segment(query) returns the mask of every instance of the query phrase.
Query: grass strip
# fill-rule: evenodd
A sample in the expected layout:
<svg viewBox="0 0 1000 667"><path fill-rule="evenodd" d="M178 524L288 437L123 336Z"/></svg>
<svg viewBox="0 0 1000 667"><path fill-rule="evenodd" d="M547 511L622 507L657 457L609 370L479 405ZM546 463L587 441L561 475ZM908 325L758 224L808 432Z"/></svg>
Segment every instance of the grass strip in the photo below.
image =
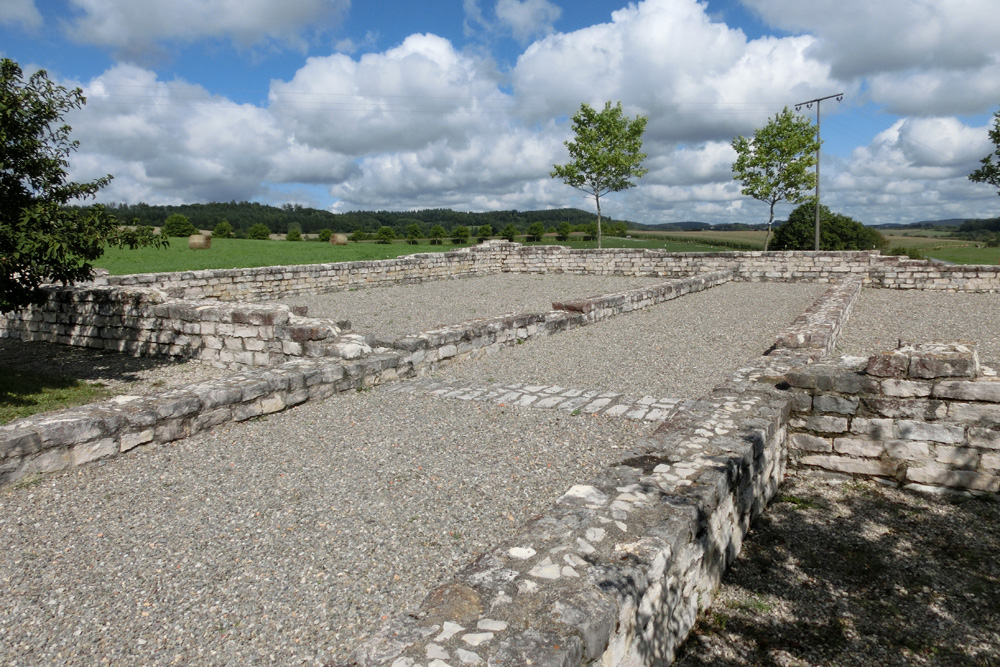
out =
<svg viewBox="0 0 1000 667"><path fill-rule="evenodd" d="M5 424L13 420L35 414L88 403L112 396L114 392L99 383L89 383L62 376L0 368L0 424Z"/></svg>

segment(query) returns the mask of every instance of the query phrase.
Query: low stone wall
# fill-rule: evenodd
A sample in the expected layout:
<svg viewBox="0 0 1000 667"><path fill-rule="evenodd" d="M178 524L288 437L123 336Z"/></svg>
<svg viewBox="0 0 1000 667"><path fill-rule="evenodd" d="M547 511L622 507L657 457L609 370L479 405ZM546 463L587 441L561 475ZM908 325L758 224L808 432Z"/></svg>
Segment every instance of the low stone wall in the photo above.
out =
<svg viewBox="0 0 1000 667"><path fill-rule="evenodd" d="M778 338L772 351L783 350L797 350L808 351L815 357L827 356L832 353L843 327L849 318L851 311L861 292L862 282L860 278L852 277L833 287L796 319Z"/></svg>
<svg viewBox="0 0 1000 667"><path fill-rule="evenodd" d="M306 311L279 304L226 304L168 298L161 290L145 288L50 287L47 304L0 317L3 327L0 335L27 341L39 341L115 351L135 356L165 356L202 361L219 367L237 370L258 366L272 366L297 357L350 356L356 352L357 337L343 336L334 323L300 316Z"/></svg>
<svg viewBox="0 0 1000 667"><path fill-rule="evenodd" d="M53 472L117 455L144 444L169 442L186 437L230 421L240 421L285 409L307 401L326 398L336 393L372 385L398 378L399 355L370 355L363 359L348 361L322 359L293 361L273 369L250 371L151 396L120 396L103 402L17 420L0 427L0 485L18 480L32 474Z"/></svg>
<svg viewBox="0 0 1000 667"><path fill-rule="evenodd" d="M226 318L236 321L233 336L244 343L259 340L280 342L283 347L272 353L282 359L306 356L326 358L290 361L266 370L254 370L148 397L122 396L101 403L17 420L0 428L0 484L12 482L31 474L51 472L117 455L142 444L170 442L230 421L240 421L340 392L421 374L438 366L485 353L527 338L547 335L725 283L732 275L720 273L669 282L575 302L584 312L555 311L476 320L391 341L384 347L371 348L363 337L347 335L322 339L284 306L251 307L221 304L194 306L182 300L168 300L155 290L96 289L91 293L109 296L73 304L69 312L108 313L99 317L122 318L141 323L159 317L175 328L187 325L182 313L227 313ZM211 334L189 336L202 342L199 348L190 344L181 349L186 353L215 351L204 341L221 335L217 326ZM81 344L111 340L77 333L79 340L56 341ZM68 290L68 295L81 298L82 290ZM155 317L149 309L167 309Z"/></svg>
<svg viewBox="0 0 1000 667"><path fill-rule="evenodd" d="M381 346L402 352L403 363L412 365L420 373L443 364L476 357L532 337L549 335L640 309L729 282L732 278L732 271L722 271L703 275L677 279L646 287L566 302L553 302L553 310L547 313L510 315L491 318L476 319L437 329L376 342Z"/></svg>
<svg viewBox="0 0 1000 667"><path fill-rule="evenodd" d="M616 665L669 664L701 611L709 606L726 566L738 553L748 527L775 492L783 476L787 401L775 392L740 392L685 404L681 414L648 437L633 454L588 483L570 488L547 513L526 524L513 539L488 551L450 581L431 592L416 612L398 616L353 655L359 666L409 667L447 664L544 665Z"/></svg>
<svg viewBox="0 0 1000 667"><path fill-rule="evenodd" d="M794 417L790 424L790 451L794 464L838 474L869 476L917 490L953 489L975 492L1000 493L1000 383L995 374L983 375L973 344L931 343L905 346L867 359L847 358L797 369L787 374L787 382L795 394Z"/></svg>

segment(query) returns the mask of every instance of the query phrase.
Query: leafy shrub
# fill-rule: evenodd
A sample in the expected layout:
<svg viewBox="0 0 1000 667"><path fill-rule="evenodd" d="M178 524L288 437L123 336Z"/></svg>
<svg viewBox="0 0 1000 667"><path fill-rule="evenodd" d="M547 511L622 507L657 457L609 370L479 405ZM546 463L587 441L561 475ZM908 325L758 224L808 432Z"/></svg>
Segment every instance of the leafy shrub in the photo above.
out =
<svg viewBox="0 0 1000 667"><path fill-rule="evenodd" d="M227 220L223 220L216 225L212 232L213 238L218 238L225 239L234 237L234 232L231 224Z"/></svg>
<svg viewBox="0 0 1000 667"><path fill-rule="evenodd" d="M430 243L433 245L440 245L446 233L445 229L440 225L435 225L430 229L429 233Z"/></svg>
<svg viewBox="0 0 1000 667"><path fill-rule="evenodd" d="M501 230L500 236L508 241L513 242L516 237L518 233L518 229L513 223L509 223Z"/></svg>
<svg viewBox="0 0 1000 667"><path fill-rule="evenodd" d="M369 237L368 234L361 229L357 229L351 234L349 238L351 241L358 242L366 241Z"/></svg>
<svg viewBox="0 0 1000 667"><path fill-rule="evenodd" d="M861 223L845 215L832 213L828 207L820 205L820 249L829 251L886 249L888 241L876 230L865 226ZM787 220L774 231L774 238L770 248L774 250L813 250L815 243L815 202L807 202L794 209Z"/></svg>
<svg viewBox="0 0 1000 667"><path fill-rule="evenodd" d="M492 226L488 224L483 224L485 225L481 225L477 231L478 240L479 244L483 242L493 235L493 230Z"/></svg>
<svg viewBox="0 0 1000 667"><path fill-rule="evenodd" d="M382 244L390 244L395 238L395 231L392 227L386 226L380 227L375 236L376 242Z"/></svg>
<svg viewBox="0 0 1000 667"><path fill-rule="evenodd" d="M572 228L569 222L563 221L557 226L556 231L556 236L558 241L567 241L570 236Z"/></svg>
<svg viewBox="0 0 1000 667"><path fill-rule="evenodd" d="M468 238L470 233L468 227L462 225L455 228L452 232L452 244L463 244L468 242Z"/></svg>
<svg viewBox="0 0 1000 667"><path fill-rule="evenodd" d="M286 241L301 241L302 237L301 233L298 228L290 228L286 234Z"/></svg>
<svg viewBox="0 0 1000 667"><path fill-rule="evenodd" d="M199 232L186 216L179 214L172 214L166 220L161 228L161 232L164 236L173 237L186 237Z"/></svg>
<svg viewBox="0 0 1000 667"><path fill-rule="evenodd" d="M582 226L582 230L580 230L584 232L584 240L596 240L598 231L596 222L592 222Z"/></svg>
<svg viewBox="0 0 1000 667"><path fill-rule="evenodd" d="M255 240L268 240L270 237L270 230L264 223L256 223L249 228L247 232L247 238Z"/></svg>
<svg viewBox="0 0 1000 667"><path fill-rule="evenodd" d="M406 228L405 233L405 237L408 244L413 245L417 244L422 235L422 231L421 226L417 223L411 223Z"/></svg>
<svg viewBox="0 0 1000 667"><path fill-rule="evenodd" d="M333 233L331 229L325 228L318 231L318 241L324 243L329 243Z"/></svg>

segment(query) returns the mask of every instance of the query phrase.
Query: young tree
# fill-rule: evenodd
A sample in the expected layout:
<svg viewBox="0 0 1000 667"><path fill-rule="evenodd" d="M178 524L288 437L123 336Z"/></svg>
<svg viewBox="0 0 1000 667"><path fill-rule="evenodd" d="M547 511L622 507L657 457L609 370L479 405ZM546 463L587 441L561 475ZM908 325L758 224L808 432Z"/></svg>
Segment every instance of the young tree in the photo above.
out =
<svg viewBox="0 0 1000 667"><path fill-rule="evenodd" d="M86 101L80 89L69 90L50 81L45 71L38 71L25 80L20 66L13 60L3 58L0 62L0 312L10 312L44 302L48 295L40 288L43 283L59 281L64 284L92 279L93 261L99 258L107 247L166 246L167 238L153 235L149 227L123 228L115 217L98 204L86 207L71 206L71 202L92 197L112 180L110 175L83 184L67 180L68 159L79 143L70 139L71 127L61 123L64 113L82 107Z"/></svg>
<svg viewBox="0 0 1000 667"><path fill-rule="evenodd" d="M801 203L815 186L816 174L810 170L816 163L816 155L819 145L813 124L803 116L794 113L785 106L784 110L755 132L752 138L738 136L731 143L738 156L732 167L734 179L742 182L741 194L769 204L769 218L765 240L765 252L768 247L774 216L775 205L780 202Z"/></svg>
<svg viewBox="0 0 1000 667"><path fill-rule="evenodd" d="M968 177L972 182L986 183L998 188L997 194L1000 195L1000 110L994 114L994 123L992 128L989 132L989 137L995 148L994 152L988 155L981 160L982 167L972 172ZM998 162L993 162L995 157Z"/></svg>
<svg viewBox="0 0 1000 667"><path fill-rule="evenodd" d="M446 233L446 231L442 225L439 224L432 227L429 232L429 237L432 245L441 245L443 239Z"/></svg>
<svg viewBox="0 0 1000 667"><path fill-rule="evenodd" d="M406 239L409 245L417 245L422 235L422 230L420 224L416 223L411 223L406 228Z"/></svg>
<svg viewBox="0 0 1000 667"><path fill-rule="evenodd" d="M565 241L569 239L572 229L570 223L566 221L558 223L557 230L557 241Z"/></svg>
<svg viewBox="0 0 1000 667"><path fill-rule="evenodd" d="M467 243L470 232L468 227L464 225L460 225L452 230L451 235L453 244L463 244Z"/></svg>
<svg viewBox="0 0 1000 667"><path fill-rule="evenodd" d="M528 240L535 241L537 242L542 240L542 237L545 231L544 223L540 222L536 222L529 225L527 229Z"/></svg>
<svg viewBox="0 0 1000 667"><path fill-rule="evenodd" d="M647 121L646 117L640 116L630 119L624 116L620 101L613 108L610 102L606 102L603 111L597 112L585 102L572 120L576 140L564 142L570 153L571 161L564 165L555 165L550 177L560 177L565 183L594 197L597 210L597 247L601 248L601 197L612 192L617 192L634 187L633 179L641 178L648 170L640 166L647 154L641 152L643 134Z"/></svg>
<svg viewBox="0 0 1000 667"><path fill-rule="evenodd" d="M380 227L375 236L376 242L380 244L390 244L395 239L396 235L395 231L392 227L386 226Z"/></svg>
<svg viewBox="0 0 1000 667"><path fill-rule="evenodd" d="M516 237L518 233L517 227L512 223L508 223L502 230L500 234L503 238L512 243Z"/></svg>
<svg viewBox="0 0 1000 667"><path fill-rule="evenodd" d="M480 244L490 238L493 234L493 230L492 225L488 224L482 224L477 231L478 241Z"/></svg>
<svg viewBox="0 0 1000 667"><path fill-rule="evenodd" d="M270 230L264 223L256 223L249 228L247 232L247 239L256 240L270 240Z"/></svg>

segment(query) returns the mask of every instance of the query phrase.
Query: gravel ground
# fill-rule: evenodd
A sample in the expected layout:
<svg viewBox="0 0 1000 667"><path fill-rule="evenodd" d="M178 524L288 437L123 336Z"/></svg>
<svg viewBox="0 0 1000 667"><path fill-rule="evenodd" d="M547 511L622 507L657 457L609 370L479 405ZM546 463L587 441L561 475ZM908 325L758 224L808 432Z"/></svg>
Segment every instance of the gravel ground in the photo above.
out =
<svg viewBox="0 0 1000 667"><path fill-rule="evenodd" d="M26 342L0 337L0 372L7 370L27 371L71 377L89 383L99 383L117 394L151 394L227 375L230 371L196 363L190 363L164 358L139 358L112 352L38 342Z"/></svg>
<svg viewBox="0 0 1000 667"><path fill-rule="evenodd" d="M416 606L429 589L548 506L569 487L618 459L651 426L630 422L373 391L337 397L167 445L144 447L107 462L47 476L0 493L0 664L9 665L178 664L217 665L276 664L321 664L346 658L346 651L377 630L385 616Z"/></svg>
<svg viewBox="0 0 1000 667"><path fill-rule="evenodd" d="M980 360L1000 360L1000 293L957 293L922 291L864 289L840 338L837 353L864 356L896 347L899 338L909 342L921 342L931 340L968 340L978 343Z"/></svg>
<svg viewBox="0 0 1000 667"><path fill-rule="evenodd" d="M774 283L729 283L657 305L651 308L498 351L493 355L440 370L438 376L475 382L526 382L611 391L640 396L649 395L659 398L692 398L704 395L744 363L764 353L773 344L778 333L786 327L827 289L821 285Z"/></svg>
<svg viewBox="0 0 1000 667"><path fill-rule="evenodd" d="M361 289L288 298L280 301L292 305L307 305L309 316L337 321L350 320L354 331L373 334L385 338L421 331L473 319L499 316L514 313L540 313L549 311L553 302L615 292L663 282L668 279L660 277L654 278L560 274L537 275L505 273L480 277L434 281L419 284Z"/></svg>
<svg viewBox="0 0 1000 667"><path fill-rule="evenodd" d="M727 574L713 607L701 618L677 663L678 667L811 666L906 666L913 665L993 667L1000 664L1000 557L1000 500L916 494L867 482L837 483L813 477L788 477L776 499L751 530L742 552Z"/></svg>

